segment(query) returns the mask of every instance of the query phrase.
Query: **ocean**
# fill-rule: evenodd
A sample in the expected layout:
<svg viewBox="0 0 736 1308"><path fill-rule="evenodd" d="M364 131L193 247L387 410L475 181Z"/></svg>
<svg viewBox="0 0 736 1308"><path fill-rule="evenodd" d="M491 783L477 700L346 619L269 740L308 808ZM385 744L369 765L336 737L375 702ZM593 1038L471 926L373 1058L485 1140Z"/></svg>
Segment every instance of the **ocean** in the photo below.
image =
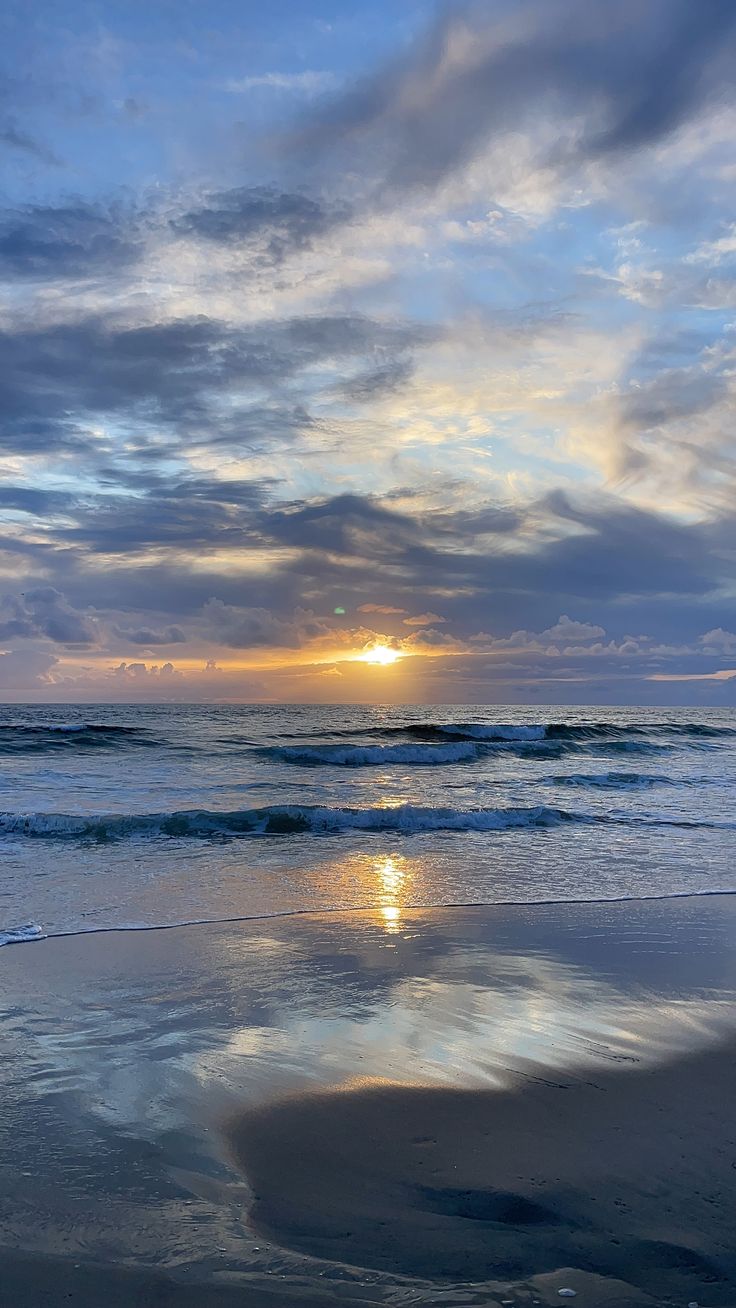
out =
<svg viewBox="0 0 736 1308"><path fill-rule="evenodd" d="M730 710L526 707L246 705L46 706L5 706L0 717L0 944L69 933L161 926L375 907L391 930L407 908L446 905L626 900L735 890L733 794L736 771L736 718Z"/></svg>

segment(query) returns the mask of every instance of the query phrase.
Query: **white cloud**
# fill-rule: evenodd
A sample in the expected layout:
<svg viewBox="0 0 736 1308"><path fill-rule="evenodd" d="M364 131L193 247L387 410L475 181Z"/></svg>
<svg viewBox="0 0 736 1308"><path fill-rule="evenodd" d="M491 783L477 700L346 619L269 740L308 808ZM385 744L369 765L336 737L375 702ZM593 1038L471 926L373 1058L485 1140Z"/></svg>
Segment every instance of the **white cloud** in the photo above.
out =
<svg viewBox="0 0 736 1308"><path fill-rule="evenodd" d="M256 88L268 88L276 90L312 95L333 89L339 82L337 75L329 71L303 70L304 71L287 73L274 71L230 80L224 85L226 90L235 94L246 92Z"/></svg>
<svg viewBox="0 0 736 1308"><path fill-rule="evenodd" d="M554 641L566 641L575 640L588 641L606 635L604 628L593 624L577 621L572 619L566 615L561 615L556 624L541 633L541 639L546 639Z"/></svg>

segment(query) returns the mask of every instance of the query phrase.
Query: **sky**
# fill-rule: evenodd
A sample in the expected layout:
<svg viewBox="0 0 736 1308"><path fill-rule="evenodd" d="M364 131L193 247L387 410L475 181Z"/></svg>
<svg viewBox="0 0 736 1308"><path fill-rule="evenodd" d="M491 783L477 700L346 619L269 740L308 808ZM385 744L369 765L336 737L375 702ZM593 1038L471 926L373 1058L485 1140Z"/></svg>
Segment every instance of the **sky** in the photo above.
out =
<svg viewBox="0 0 736 1308"><path fill-rule="evenodd" d="M425 0L207 0L35 0L32 7L10 0L0 17L0 698L9 701L216 701L655 704L736 704L736 466L733 436L736 349L736 7L731 0L509 0L440 4Z"/></svg>

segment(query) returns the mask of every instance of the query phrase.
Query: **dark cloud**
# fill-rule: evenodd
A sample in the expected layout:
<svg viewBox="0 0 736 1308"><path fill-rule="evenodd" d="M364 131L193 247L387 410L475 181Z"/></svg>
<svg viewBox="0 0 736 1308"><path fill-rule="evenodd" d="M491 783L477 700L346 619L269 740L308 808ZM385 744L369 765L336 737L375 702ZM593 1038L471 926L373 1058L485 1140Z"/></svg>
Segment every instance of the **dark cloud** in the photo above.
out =
<svg viewBox="0 0 736 1308"><path fill-rule="evenodd" d="M729 396L726 377L691 366L687 369L666 369L652 380L626 392L621 399L621 425L628 430L635 432L647 432L665 427L680 420L697 418L711 410Z"/></svg>
<svg viewBox="0 0 736 1308"><path fill-rule="evenodd" d="M83 614L72 608L61 593L52 586L39 586L18 595L6 597L2 607L7 616L4 621L0 619L0 639L4 640L20 638L43 637L66 646L88 646L96 642L97 636L94 624Z"/></svg>
<svg viewBox="0 0 736 1308"><path fill-rule="evenodd" d="M447 9L429 32L404 55L318 111L295 139L294 150L313 160L336 156L358 174L367 170L395 190L436 184L478 153L496 134L519 129L542 116L561 125L547 160L559 163L565 150L571 158L594 159L656 143L725 89L734 87L736 9L730 0L708 0L694 6L690 0L651 0L645 7L635 0L590 5L586 0L524 0L516 5L460 4Z"/></svg>
<svg viewBox="0 0 736 1308"><path fill-rule="evenodd" d="M151 474L129 494L119 485L112 494L64 498L64 517L48 531L51 543L42 547L10 537L0 548L26 553L39 578L28 582L25 596L7 601L1 638L42 636L64 643L85 643L95 638L95 624L84 615L91 607L112 624L119 638L144 646L204 638L234 647L275 644L297 648L335 627L334 608L376 616L370 622L397 635L408 612L446 618L440 641L491 631L496 639L520 631L546 633L544 640L563 639L559 613L566 614L565 642L577 644L599 628L619 634L645 631L661 640L693 639L707 630L733 630L736 621L728 595L736 532L732 513L707 522L684 522L632 506L615 497L570 496L559 491L510 512L493 504L454 511L398 510L375 498L348 494L314 501L274 502L274 483L190 478L173 481ZM102 552L109 560L101 573L92 560ZM216 552L224 549L231 562L221 568Z"/></svg>
<svg viewBox="0 0 736 1308"><path fill-rule="evenodd" d="M342 555L347 559L361 558L373 564L390 559L398 566L402 562L425 552L422 530L418 522L409 516L386 508L377 500L354 494L344 495L312 504L293 505L271 510L261 515L259 527L267 537L284 545L292 545L311 550Z"/></svg>
<svg viewBox="0 0 736 1308"><path fill-rule="evenodd" d="M564 640L577 645L600 627L621 637L632 631L679 641L719 627L733 631L735 619L729 598L729 558L736 545L733 519L688 524L632 507L615 498L571 498L559 492L517 510L517 526L495 534L477 534L478 525L494 521L494 507L451 515L452 531L446 514L396 512L377 500L350 494L312 503L270 504L266 490L241 488L239 505L223 506L208 493L187 497L184 482L169 502L155 496L141 502L135 524L123 521L116 537L112 509L109 523L92 514L80 533L85 553L58 555L59 582L72 601L108 611L112 592L116 609L140 614L135 630L158 632L163 610L172 626L184 619L191 640L198 634L236 648L273 643L296 648L336 625L331 613L337 605L367 615L378 630L400 633L406 612L440 613L447 620L439 641L490 630L496 638L525 630L563 638L560 613L566 614ZM245 563L256 549L270 561L257 569L206 567L207 546L220 542ZM202 557L195 573L179 553L177 537L164 514L184 504L180 541L187 553L192 541ZM138 543L172 546L166 557L143 565L128 556ZM120 555L102 576L86 562L99 549ZM135 629L117 617L119 630Z"/></svg>
<svg viewBox="0 0 736 1308"><path fill-rule="evenodd" d="M281 192L272 188L262 187L248 188L244 187L207 195L200 206L171 221L171 227L178 234L195 236L220 245L255 245L266 262L279 264L292 252L310 247L314 239L350 217L349 211L345 205L329 205L305 194Z"/></svg>
<svg viewBox="0 0 736 1308"><path fill-rule="evenodd" d="M410 379L414 371L414 361L410 358L392 359L376 368L372 368L359 374L336 387L335 392L350 401L359 403L368 402L378 397L400 390Z"/></svg>
<svg viewBox="0 0 736 1308"><path fill-rule="evenodd" d="M0 486L0 512L9 511L21 512L40 517L47 517L62 513L76 504L76 498L69 493L31 487L12 485Z"/></svg>
<svg viewBox="0 0 736 1308"><path fill-rule="evenodd" d="M114 215L97 206L78 204L62 207L36 206L0 211L0 277L9 280L29 279L48 280L86 277L114 272L134 262L141 250L133 228Z"/></svg>
<svg viewBox="0 0 736 1308"><path fill-rule="evenodd" d="M82 496L73 506L67 505L69 522L57 528L56 537L60 544L70 544L97 553L123 554L153 545L201 552L220 548L257 546L261 539L257 516L275 483L269 479L246 481L223 481L192 478L168 482L159 473L143 477L133 474L130 487L126 484L127 470L116 469L111 479L118 493Z"/></svg>
<svg viewBox="0 0 736 1308"><path fill-rule="evenodd" d="M146 646L167 645L184 643L187 637L180 627L172 625L164 630L156 631L150 628L144 627L136 629L126 629L119 627L114 627L114 634L118 637L131 643Z"/></svg>
<svg viewBox="0 0 736 1308"><path fill-rule="evenodd" d="M294 614L281 616L266 608L226 604L222 600L212 598L203 608L207 634L218 643L233 648L250 648L265 647L300 648L307 640L330 634L330 628L309 611L297 610Z"/></svg>
<svg viewBox="0 0 736 1308"><path fill-rule="evenodd" d="M700 524L691 525L632 506L620 500L576 500L560 491L548 495L538 507L561 525L575 526L579 531L561 531L559 539L549 542L536 553L516 559L509 571L516 584L540 593L554 594L556 605L580 599L601 604L636 596L640 600L657 595L702 597L716 590L718 569L709 549L708 528Z"/></svg>
<svg viewBox="0 0 736 1308"><path fill-rule="evenodd" d="M216 431L219 413L233 397L277 391L308 370L361 357L379 365L425 342L433 333L401 323L377 321L360 315L323 315L270 321L247 327L234 327L206 317L129 328L117 327L99 318L35 329L5 330L0 336L5 366L0 385L0 405L4 419L0 434L0 448L23 452L84 446L84 426L106 416L116 416L140 426L172 427L188 437L197 426ZM225 418L227 429L237 445L237 420L229 410Z"/></svg>

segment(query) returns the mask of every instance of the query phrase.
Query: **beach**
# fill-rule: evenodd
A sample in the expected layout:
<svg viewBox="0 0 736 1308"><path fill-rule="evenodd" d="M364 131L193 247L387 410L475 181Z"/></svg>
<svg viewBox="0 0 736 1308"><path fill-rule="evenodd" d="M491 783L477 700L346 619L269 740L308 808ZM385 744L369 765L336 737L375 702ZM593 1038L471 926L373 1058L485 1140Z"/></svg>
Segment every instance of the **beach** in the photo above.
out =
<svg viewBox="0 0 736 1308"><path fill-rule="evenodd" d="M662 1303L726 1306L736 1299L736 1256L732 1232L736 1198L736 1145L731 1108L735 1086L736 899L720 895L631 902L336 913L139 932L119 931L37 941L1 951L5 1076L0 1098L3 1129L0 1302L21 1305L73 1303L212 1304L553 1304L570 1288L581 1306Z"/></svg>
<svg viewBox="0 0 736 1308"><path fill-rule="evenodd" d="M736 195L736 0L374 0L207 0L6 0L0 47L0 282L3 286L0 473L0 1308L558 1308L736 1308Z"/></svg>

